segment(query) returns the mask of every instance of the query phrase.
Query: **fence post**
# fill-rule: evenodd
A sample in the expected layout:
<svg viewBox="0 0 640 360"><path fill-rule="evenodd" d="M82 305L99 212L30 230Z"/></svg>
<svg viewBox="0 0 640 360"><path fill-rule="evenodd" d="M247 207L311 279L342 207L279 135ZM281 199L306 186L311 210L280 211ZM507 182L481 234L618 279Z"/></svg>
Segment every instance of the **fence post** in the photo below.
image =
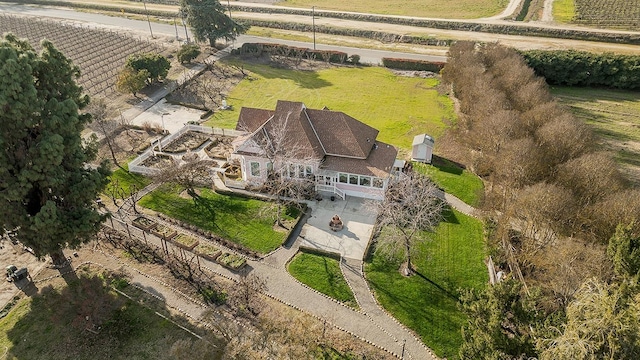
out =
<svg viewBox="0 0 640 360"><path fill-rule="evenodd" d="M130 239L132 239L132 236L129 228L129 224L125 222L126 223L124 223L128 234Z"/></svg>

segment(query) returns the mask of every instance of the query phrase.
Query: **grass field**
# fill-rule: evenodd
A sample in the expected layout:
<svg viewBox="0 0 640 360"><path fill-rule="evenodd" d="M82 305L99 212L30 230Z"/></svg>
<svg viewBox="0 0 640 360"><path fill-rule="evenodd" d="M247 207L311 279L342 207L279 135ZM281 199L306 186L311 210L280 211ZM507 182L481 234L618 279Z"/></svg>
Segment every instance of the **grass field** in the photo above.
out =
<svg viewBox="0 0 640 360"><path fill-rule="evenodd" d="M480 288L489 280L483 260L486 254L483 236L483 227L482 222L454 211L447 221L440 224L435 234L430 235L432 240L424 243L414 258L414 264L419 274L409 277L402 276L398 270L399 264L389 263L379 256L374 255L365 268L367 279L378 300L386 310L402 323L419 334L422 340L440 357L456 359L459 347L462 341L460 330L466 318L457 308L457 292L459 288ZM430 234L420 234L425 237Z"/></svg>
<svg viewBox="0 0 640 360"><path fill-rule="evenodd" d="M555 21L565 23L569 23L574 18L575 14L575 0L554 0L552 5L553 17Z"/></svg>
<svg viewBox="0 0 640 360"><path fill-rule="evenodd" d="M128 172L128 168L127 165L123 165L124 169L120 168L115 169L110 177L110 182L107 186L107 191L111 191L114 186L122 190L121 194L119 194L118 198L121 198L130 196L132 190L135 189L138 191L146 186L151 183L150 179L141 175Z"/></svg>
<svg viewBox="0 0 640 360"><path fill-rule="evenodd" d="M476 207L480 202L483 192L484 186L482 181L478 176L451 163L444 159L440 159L432 165L415 163L414 170L420 173L426 174L430 178L441 188L446 192L453 195L470 205Z"/></svg>
<svg viewBox="0 0 640 360"><path fill-rule="evenodd" d="M197 205L191 198L180 197L181 187L172 185L163 185L140 200L139 205L151 209L217 234L226 239L240 244L258 252L267 253L275 249L283 243L287 234L281 231L274 230L275 214L275 204L234 195L224 195L218 194L208 189L201 189L200 198ZM287 213L283 215L283 220L293 220Z"/></svg>
<svg viewBox="0 0 640 360"><path fill-rule="evenodd" d="M577 117L587 122L604 141L609 149L616 151L617 157L624 169L635 182L640 184L640 92L605 89L566 87L552 87L551 91L559 100L561 104L568 106Z"/></svg>
<svg viewBox="0 0 640 360"><path fill-rule="evenodd" d="M500 13L508 4L508 0L457 0L453 1L439 0L379 0L357 1L329 0L288 0L284 1L279 1L276 5L306 8L310 8L314 6L318 9L346 11L383 14L438 18L459 19L465 19L485 17Z"/></svg>
<svg viewBox="0 0 640 360"><path fill-rule="evenodd" d="M310 287L350 307L357 308L357 304L353 294L342 274L338 260L333 258L305 252L299 252L288 265L288 270L296 279Z"/></svg>
<svg viewBox="0 0 640 360"><path fill-rule="evenodd" d="M26 297L19 301L7 316L0 320L0 353L7 353L1 359L45 359L49 360L66 359L82 360L87 359L171 359L170 350L172 345L179 340L194 338L170 322L158 316L151 310L110 290L99 276L87 277L81 276L68 286L64 285L48 286L41 289L41 294L30 298ZM100 328L89 325L100 324Z"/></svg>
<svg viewBox="0 0 640 360"><path fill-rule="evenodd" d="M455 117L452 103L446 95L439 94L435 88L438 83L437 79L423 79L397 76L387 69L375 67L354 68L350 67L339 67L316 71L303 71L277 68L242 62L245 69L250 71L252 80L242 80L228 96L228 101L233 107L233 111L218 112L205 125L226 128L235 128L239 112L242 107L251 107L274 109L278 100L300 101L310 108L320 109L326 106L332 110L343 112L379 130L378 139L408 150L415 135L426 132L436 139L441 135L447 126L444 122L452 122Z"/></svg>

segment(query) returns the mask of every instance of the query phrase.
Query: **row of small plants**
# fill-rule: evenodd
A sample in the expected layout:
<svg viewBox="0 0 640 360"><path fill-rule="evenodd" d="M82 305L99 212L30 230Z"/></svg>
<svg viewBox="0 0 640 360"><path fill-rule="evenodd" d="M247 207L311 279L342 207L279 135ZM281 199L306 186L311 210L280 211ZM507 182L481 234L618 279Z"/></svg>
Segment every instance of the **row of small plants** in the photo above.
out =
<svg viewBox="0 0 640 360"><path fill-rule="evenodd" d="M382 61L384 67L401 70L426 71L430 71L436 73L438 73L444 68L445 64L444 62L433 62L429 61L408 59L394 58L388 58L384 57Z"/></svg>
<svg viewBox="0 0 640 360"><path fill-rule="evenodd" d="M217 247L213 245L205 243L201 243L195 238L184 233L180 233L164 225L158 223L150 219L141 216L133 220L133 225L147 232L149 232L165 240L169 241L175 245L186 250L193 251L198 255L210 260L215 261L221 265L233 270L237 270L243 267L246 263L246 259L239 255L227 252L223 252Z"/></svg>

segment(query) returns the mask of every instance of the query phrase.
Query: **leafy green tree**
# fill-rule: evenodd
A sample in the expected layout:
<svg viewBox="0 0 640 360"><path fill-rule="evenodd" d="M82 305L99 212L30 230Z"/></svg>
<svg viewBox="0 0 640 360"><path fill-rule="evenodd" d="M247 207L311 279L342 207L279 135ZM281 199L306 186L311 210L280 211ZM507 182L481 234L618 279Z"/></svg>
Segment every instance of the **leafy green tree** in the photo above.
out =
<svg viewBox="0 0 640 360"><path fill-rule="evenodd" d="M201 52L199 46L196 44L184 44L180 49L177 54L178 61L180 61L180 63L189 63L198 56Z"/></svg>
<svg viewBox="0 0 640 360"><path fill-rule="evenodd" d="M128 66L125 66L118 75L116 82L116 90L122 93L132 93L136 98L138 92L142 90L146 85L147 80L150 76L150 73L145 69L137 71L132 68Z"/></svg>
<svg viewBox="0 0 640 360"><path fill-rule="evenodd" d="M233 40L240 34L244 33L248 30L248 26L232 19L225 13L225 9L218 0L181 0L181 12L186 15L187 21L191 28L197 41L209 41L210 46L214 47L217 39Z"/></svg>
<svg viewBox="0 0 640 360"><path fill-rule="evenodd" d="M633 234L634 224L630 224L626 226L620 224L617 228L615 233L609 242L607 253L613 263L615 272L619 275L632 277L637 275L640 271L640 234Z"/></svg>
<svg viewBox="0 0 640 360"><path fill-rule="evenodd" d="M129 67L137 72L144 70L148 71L147 84L151 84L160 80L165 79L171 66L171 65L167 58L159 54L151 53L144 53L140 54L134 54L129 57L125 66Z"/></svg>
<svg viewBox="0 0 640 360"><path fill-rule="evenodd" d="M89 101L75 81L79 76L79 69L47 40L42 42L42 52L38 55L29 44L9 34L0 43L0 169L0 217L3 228L16 231L18 239L25 245L32 248L39 258L49 253L54 263L61 264L65 260L62 250L66 247L74 248L91 239L97 232L105 216L98 213L93 205L97 195L106 186L108 171L105 164L96 169L89 167L87 163L96 157L96 146L83 144L80 133L91 118L88 114L79 115L79 110L85 107Z"/></svg>
<svg viewBox="0 0 640 360"><path fill-rule="evenodd" d="M535 323L538 312L535 303L534 298L523 293L521 283L512 279L508 279L493 285L488 285L482 292L470 289L464 291L461 297L461 309L467 316L468 322L462 329L463 343L459 351L460 359L517 359L535 357L536 353L530 325Z"/></svg>

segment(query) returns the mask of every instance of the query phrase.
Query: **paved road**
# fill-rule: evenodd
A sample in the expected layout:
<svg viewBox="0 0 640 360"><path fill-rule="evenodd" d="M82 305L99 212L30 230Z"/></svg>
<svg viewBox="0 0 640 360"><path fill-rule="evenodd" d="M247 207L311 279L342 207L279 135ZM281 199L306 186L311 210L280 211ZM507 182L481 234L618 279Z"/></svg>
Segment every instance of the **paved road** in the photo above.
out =
<svg viewBox="0 0 640 360"><path fill-rule="evenodd" d="M133 20L123 18L56 8L30 6L10 4L0 4L0 13L11 14L17 14L49 18L55 21L67 22L71 21L85 23L91 26L107 28L115 31L122 30L134 31L142 36L150 36L149 23L145 21ZM376 64L381 63L382 57L395 57L442 62L446 61L446 56L438 56L367 49L343 46L317 44L315 48L341 51L351 54L360 54L362 63ZM307 42L284 40L246 35L242 35L233 43L234 47L238 47L247 42L265 42L286 44L292 46L313 48L313 43ZM156 23L151 23L151 30L156 37L162 36L167 39L175 39L176 35L183 41L186 37L184 28L166 24ZM191 33L187 27L187 34L192 38Z"/></svg>

